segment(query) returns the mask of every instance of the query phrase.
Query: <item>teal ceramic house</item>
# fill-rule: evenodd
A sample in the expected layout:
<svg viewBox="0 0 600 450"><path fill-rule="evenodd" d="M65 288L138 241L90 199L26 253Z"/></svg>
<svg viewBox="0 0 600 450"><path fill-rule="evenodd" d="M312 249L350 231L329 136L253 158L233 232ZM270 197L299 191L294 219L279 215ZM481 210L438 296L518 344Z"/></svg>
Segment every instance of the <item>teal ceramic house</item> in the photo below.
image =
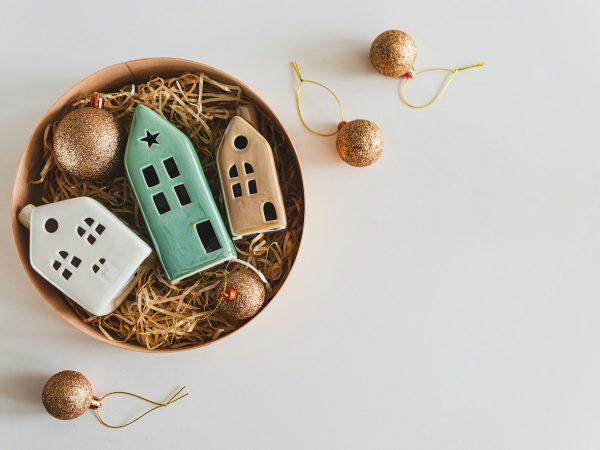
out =
<svg viewBox="0 0 600 450"><path fill-rule="evenodd" d="M125 166L127 174L164 270L170 281L174 283L184 278L234 258L238 256L220 215L205 177L196 152L187 136L157 113L142 105L137 105L130 131L125 154Z"/></svg>

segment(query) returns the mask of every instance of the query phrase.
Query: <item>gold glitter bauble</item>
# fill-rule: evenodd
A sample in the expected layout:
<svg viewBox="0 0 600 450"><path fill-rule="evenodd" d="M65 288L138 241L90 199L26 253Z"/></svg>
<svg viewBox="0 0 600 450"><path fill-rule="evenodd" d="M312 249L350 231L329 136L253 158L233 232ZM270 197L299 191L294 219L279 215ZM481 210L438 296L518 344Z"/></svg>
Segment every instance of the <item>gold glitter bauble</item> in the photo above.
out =
<svg viewBox="0 0 600 450"><path fill-rule="evenodd" d="M341 158L348 164L358 167L362 167L370 165L376 161L382 155L384 148L383 135L377 125L367 120L359 119L344 123L341 122L336 141L337 150Z"/></svg>
<svg viewBox="0 0 600 450"><path fill-rule="evenodd" d="M230 319L238 321L249 319L255 315L261 308L265 300L265 287L262 281L254 274L250 272L234 272L227 277L227 282L220 287L219 291L222 291L225 287L228 289L233 288L236 293L233 300L222 300L220 305L220 310L224 315Z"/></svg>
<svg viewBox="0 0 600 450"><path fill-rule="evenodd" d="M84 107L70 112L62 118L56 127L54 134L54 157L58 165L66 172L79 178L87 180L97 180L108 177L114 173L121 167L125 141L123 132L116 118L110 112L94 107Z"/></svg>
<svg viewBox="0 0 600 450"><path fill-rule="evenodd" d="M43 390L42 399L44 406L48 413L57 418L63 420L75 419L84 413L90 406L92 399L92 387L86 376L76 371L66 370L53 375L46 383Z"/></svg>
<svg viewBox="0 0 600 450"><path fill-rule="evenodd" d="M380 34L373 42L370 49L370 57L372 64L377 71L386 76L399 77L403 76L413 68L417 54L416 44L408 34L399 30L389 30Z"/></svg>

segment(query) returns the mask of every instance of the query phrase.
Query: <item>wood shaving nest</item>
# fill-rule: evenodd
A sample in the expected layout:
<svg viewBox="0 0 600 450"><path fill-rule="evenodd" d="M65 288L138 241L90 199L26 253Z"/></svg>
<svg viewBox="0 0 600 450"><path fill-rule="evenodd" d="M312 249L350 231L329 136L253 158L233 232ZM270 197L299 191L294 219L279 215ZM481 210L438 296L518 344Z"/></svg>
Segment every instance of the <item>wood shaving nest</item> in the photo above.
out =
<svg viewBox="0 0 600 450"><path fill-rule="evenodd" d="M154 77L145 83L126 86L114 93L104 93L106 110L114 114L127 131L137 104L143 104L160 113L189 137L195 146L216 201L223 214L224 206L218 178L215 155L230 118L238 113L238 106L249 105L257 110L261 132L272 146L282 190L288 222L288 229L266 234L261 234L235 241L238 257L262 272L268 281L266 304L273 298L285 280L292 266L298 250L304 224L304 198L300 171L291 148L283 132L271 117L245 96L240 87L221 83L201 73L186 73L180 76L166 79ZM87 325L99 331L109 340L126 342L152 349L172 349L203 344L217 339L238 328L244 323L230 322L219 313L218 286L228 274L238 270L248 270L242 264L230 263L185 279L175 286L166 279L156 258L152 257L143 264L136 277L136 286L119 308L112 313L102 317L94 316L66 297L64 298ZM31 183L43 185L43 204L80 196L89 196L101 202L150 243L149 237L129 183L123 172L112 179L100 182L84 181L64 173L55 163L52 154L52 141L55 124L50 124L44 132L43 166ZM69 110L87 106L94 93L74 102Z"/></svg>

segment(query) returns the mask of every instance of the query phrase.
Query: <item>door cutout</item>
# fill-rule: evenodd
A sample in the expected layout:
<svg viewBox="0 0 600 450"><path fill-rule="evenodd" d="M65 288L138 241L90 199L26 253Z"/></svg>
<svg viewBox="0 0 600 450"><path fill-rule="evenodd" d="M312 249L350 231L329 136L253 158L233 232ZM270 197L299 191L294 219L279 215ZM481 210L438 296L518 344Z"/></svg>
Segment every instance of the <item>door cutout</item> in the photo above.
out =
<svg viewBox="0 0 600 450"><path fill-rule="evenodd" d="M196 230L199 237L207 254L217 250L221 248L220 244L210 221L208 220L203 222L196 224Z"/></svg>
<svg viewBox="0 0 600 450"><path fill-rule="evenodd" d="M277 220L277 215L275 207L272 202L266 202L263 206L263 211L264 217L266 222Z"/></svg>

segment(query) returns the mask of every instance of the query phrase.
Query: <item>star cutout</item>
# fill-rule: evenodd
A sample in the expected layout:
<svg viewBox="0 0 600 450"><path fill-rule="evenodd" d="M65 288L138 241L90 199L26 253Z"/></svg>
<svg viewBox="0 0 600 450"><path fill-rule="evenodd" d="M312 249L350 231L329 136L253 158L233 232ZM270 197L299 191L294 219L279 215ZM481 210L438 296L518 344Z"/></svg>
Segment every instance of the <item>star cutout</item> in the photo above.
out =
<svg viewBox="0 0 600 450"><path fill-rule="evenodd" d="M143 141L147 143L149 149L154 144L159 144L158 140L157 139L160 133L158 132L154 134L149 132L150 131L146 130L146 135L145 137L140 139L140 141Z"/></svg>

